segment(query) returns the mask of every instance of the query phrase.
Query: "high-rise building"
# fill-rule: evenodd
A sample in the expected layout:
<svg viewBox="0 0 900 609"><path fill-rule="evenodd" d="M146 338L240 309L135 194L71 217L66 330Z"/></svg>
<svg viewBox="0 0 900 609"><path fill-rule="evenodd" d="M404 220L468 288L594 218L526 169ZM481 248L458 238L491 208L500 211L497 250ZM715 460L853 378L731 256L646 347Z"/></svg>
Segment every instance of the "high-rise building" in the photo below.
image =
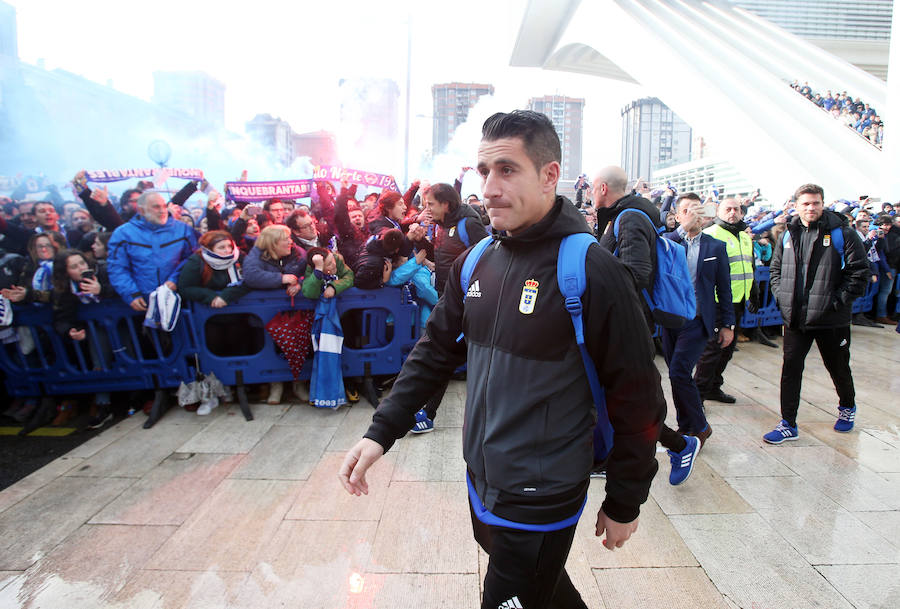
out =
<svg viewBox="0 0 900 609"><path fill-rule="evenodd" d="M293 149L293 132L290 124L280 118L274 117L269 114L259 114L245 124L245 128L248 135L253 139L272 152L277 161L286 167L291 165L295 157Z"/></svg>
<svg viewBox="0 0 900 609"><path fill-rule="evenodd" d="M888 54L891 29L893 0L856 0L846 1L824 0L731 0L734 5L747 10L804 39L881 78L886 79ZM802 81L802 75L796 75Z"/></svg>
<svg viewBox="0 0 900 609"><path fill-rule="evenodd" d="M0 56L18 59L17 44L17 22L16 11L14 7L4 2L0 1Z"/></svg>
<svg viewBox="0 0 900 609"><path fill-rule="evenodd" d="M199 122L217 126L224 126L224 101L225 85L202 71L187 71L165 72L158 71L153 73L154 79L154 102L174 109L194 118Z"/></svg>
<svg viewBox="0 0 900 609"><path fill-rule="evenodd" d="M494 91L493 85L487 84L465 83L452 82L454 83L438 84L432 86L433 102L433 154L439 154L445 150L458 125L464 123L467 119L469 111L483 95L493 95Z"/></svg>
<svg viewBox="0 0 900 609"><path fill-rule="evenodd" d="M528 103L528 109L542 113L549 117L555 128L560 140L562 151L562 164L561 179L574 180L582 172L583 118L584 99L553 95L549 95L537 98L531 98Z"/></svg>
<svg viewBox="0 0 900 609"><path fill-rule="evenodd" d="M632 102L621 111L622 121L622 166L630 180L641 178L653 180L655 170L661 167L685 162L691 159L691 127L657 98L643 98Z"/></svg>

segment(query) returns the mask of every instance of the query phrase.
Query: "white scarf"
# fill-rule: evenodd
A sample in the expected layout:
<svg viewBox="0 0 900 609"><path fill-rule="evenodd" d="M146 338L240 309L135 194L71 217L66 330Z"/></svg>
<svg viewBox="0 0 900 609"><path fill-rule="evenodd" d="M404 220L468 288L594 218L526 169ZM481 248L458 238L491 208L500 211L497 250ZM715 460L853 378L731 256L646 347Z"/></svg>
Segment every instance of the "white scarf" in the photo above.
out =
<svg viewBox="0 0 900 609"><path fill-rule="evenodd" d="M240 284L242 280L240 270L236 264L241 252L235 248L232 255L227 257L220 256L205 248L201 248L201 255L204 261L215 271L227 270L229 275L229 287Z"/></svg>

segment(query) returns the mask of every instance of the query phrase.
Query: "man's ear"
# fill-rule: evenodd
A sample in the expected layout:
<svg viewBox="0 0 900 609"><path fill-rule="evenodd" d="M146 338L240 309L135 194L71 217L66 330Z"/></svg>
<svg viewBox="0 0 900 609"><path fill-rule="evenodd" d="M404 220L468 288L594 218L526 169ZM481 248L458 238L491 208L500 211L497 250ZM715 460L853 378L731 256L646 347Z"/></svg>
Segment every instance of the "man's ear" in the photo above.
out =
<svg viewBox="0 0 900 609"><path fill-rule="evenodd" d="M540 177L543 193L555 193L560 177L561 169L560 164L556 161L552 161L545 164L542 168L540 173Z"/></svg>

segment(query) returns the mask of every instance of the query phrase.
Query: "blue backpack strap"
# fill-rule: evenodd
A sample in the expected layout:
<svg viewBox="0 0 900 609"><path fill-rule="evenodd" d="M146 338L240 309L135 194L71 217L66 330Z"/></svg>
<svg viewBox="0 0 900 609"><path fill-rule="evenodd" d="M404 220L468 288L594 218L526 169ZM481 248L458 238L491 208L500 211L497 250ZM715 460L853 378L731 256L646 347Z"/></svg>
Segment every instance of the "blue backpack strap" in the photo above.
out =
<svg viewBox="0 0 900 609"><path fill-rule="evenodd" d="M844 251L845 247L842 227L839 226L831 231L832 243L839 255L841 260L841 269L845 268Z"/></svg>
<svg viewBox="0 0 900 609"><path fill-rule="evenodd" d="M585 268L587 251L592 243L596 243L596 239L588 233L579 233L566 236L560 244L557 267L557 277L560 291L565 299L565 306L572 319L576 341L580 350L598 417L598 421L594 436L595 444L595 459L602 460L610 453L613 443L613 432L606 409L605 392L601 385L592 359L585 346L582 297L586 287L586 277Z"/></svg>
<svg viewBox="0 0 900 609"><path fill-rule="evenodd" d="M472 274L483 253L492 242L492 237L488 235L477 243L469 252L464 261L460 271L460 285L463 295L463 302L465 302L467 292ZM462 332L457 339L459 343L464 337Z"/></svg>
<svg viewBox="0 0 900 609"><path fill-rule="evenodd" d="M623 215L629 212L635 212L641 214L650 222L651 226L656 234L659 235L663 232L664 227L657 228L656 225L646 213L639 209L633 208L624 208L617 216L613 226L614 238L618 245L619 224ZM613 254L613 255L618 257L618 246L617 244Z"/></svg>
<svg viewBox="0 0 900 609"><path fill-rule="evenodd" d="M657 228L655 224L647 214L640 209L632 208L624 208L617 216L613 227L615 242L618 244L619 223L623 215L628 212L635 212L644 216L650 223L658 238L662 234L664 227ZM647 289L643 289L641 294L652 311L654 309L653 302ZM618 258L619 248L617 244L613 255ZM653 247L651 243L651 249Z"/></svg>
<svg viewBox="0 0 900 609"><path fill-rule="evenodd" d="M464 217L457 223L457 234L462 242L464 243L467 248L471 246L467 232L466 225L466 217Z"/></svg>

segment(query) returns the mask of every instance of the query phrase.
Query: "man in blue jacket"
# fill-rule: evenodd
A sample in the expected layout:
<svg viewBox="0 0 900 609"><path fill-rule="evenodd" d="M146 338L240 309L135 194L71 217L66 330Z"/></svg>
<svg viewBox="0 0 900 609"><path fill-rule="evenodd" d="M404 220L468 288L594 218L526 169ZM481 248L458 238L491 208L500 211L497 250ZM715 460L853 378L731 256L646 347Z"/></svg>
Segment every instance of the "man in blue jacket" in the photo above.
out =
<svg viewBox="0 0 900 609"><path fill-rule="evenodd" d="M161 285L165 284L173 291L177 291L177 280L185 261L197 249L197 241L193 230L186 224L169 217L165 199L157 192L149 191L143 193L138 200L138 214L113 232L108 245L108 273L111 282L116 291L131 308L139 312L147 311L147 296Z"/></svg>
<svg viewBox="0 0 900 609"><path fill-rule="evenodd" d="M679 228L664 236L685 246L689 271L693 281L698 315L679 329L661 328L663 351L668 366L674 404L677 412L678 433L699 437L701 446L713 432L706 419L699 390L693 378L693 371L708 341L717 336L719 344L724 348L730 344L735 335L729 328L734 324L734 312L731 303L731 284L728 258L724 242L702 232L701 199L694 193L685 193L678 197L675 205Z"/></svg>

